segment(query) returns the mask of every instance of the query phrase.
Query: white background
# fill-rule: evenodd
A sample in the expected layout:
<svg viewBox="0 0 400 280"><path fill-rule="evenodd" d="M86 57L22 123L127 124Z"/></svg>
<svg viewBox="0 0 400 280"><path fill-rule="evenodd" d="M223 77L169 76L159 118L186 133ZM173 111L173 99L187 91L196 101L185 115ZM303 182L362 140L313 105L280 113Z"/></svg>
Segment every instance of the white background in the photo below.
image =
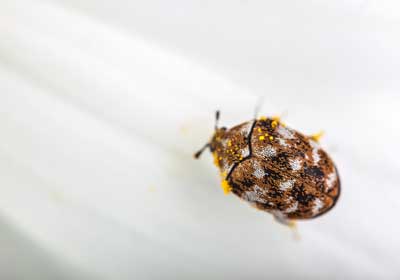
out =
<svg viewBox="0 0 400 280"><path fill-rule="evenodd" d="M400 4L396 1L339 0L335 1L254 1L250 0L212 1L113 1L75 0L41 1L3 0L0 4L0 233L0 274L2 279L379 279L400 278L400 229L398 218L400 211L399 161L400 81ZM315 220L299 223L300 240L295 240L291 231L273 220L271 216L248 206L232 195L224 196L219 186L218 175L208 154L199 161L193 160L192 155L211 136L215 109L222 110L221 123L228 126L250 119L260 97L265 98L261 112L267 115L284 114L289 125L309 135L322 129L327 133L321 143L335 160L342 179L342 195L336 207L329 213Z"/></svg>

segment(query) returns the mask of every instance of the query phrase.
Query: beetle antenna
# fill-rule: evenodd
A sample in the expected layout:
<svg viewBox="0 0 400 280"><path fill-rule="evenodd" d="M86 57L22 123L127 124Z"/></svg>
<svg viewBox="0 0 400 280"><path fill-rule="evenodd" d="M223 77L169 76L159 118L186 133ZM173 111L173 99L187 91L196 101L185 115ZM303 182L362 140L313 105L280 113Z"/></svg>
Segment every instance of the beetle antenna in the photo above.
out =
<svg viewBox="0 0 400 280"><path fill-rule="evenodd" d="M206 148L210 147L210 144L208 143L206 143L199 151L194 154L195 159L198 159Z"/></svg>
<svg viewBox="0 0 400 280"><path fill-rule="evenodd" d="M194 156L197 160L198 159L206 148L210 148L210 143L206 143L201 149L194 154ZM220 112L218 109L215 114L215 125L214 127L216 131L218 128L218 124L220 116Z"/></svg>
<svg viewBox="0 0 400 280"><path fill-rule="evenodd" d="M218 124L220 116L220 112L218 109L215 114L215 130L217 130L218 126Z"/></svg>
<svg viewBox="0 0 400 280"><path fill-rule="evenodd" d="M257 100L257 102L255 108L254 115L254 119L257 119L261 108L264 102L265 97L263 96L259 96Z"/></svg>

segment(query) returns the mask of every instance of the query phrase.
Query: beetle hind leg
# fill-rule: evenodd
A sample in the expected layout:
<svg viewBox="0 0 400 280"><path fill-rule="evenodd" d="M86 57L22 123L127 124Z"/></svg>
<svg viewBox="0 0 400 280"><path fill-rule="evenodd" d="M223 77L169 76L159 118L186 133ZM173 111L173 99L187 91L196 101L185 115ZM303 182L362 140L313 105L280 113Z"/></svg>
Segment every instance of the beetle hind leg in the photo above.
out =
<svg viewBox="0 0 400 280"><path fill-rule="evenodd" d="M273 212L274 219L278 222L282 224L291 228L295 228L296 227L296 223L295 221L290 219L285 216L280 212L275 212L274 214Z"/></svg>
<svg viewBox="0 0 400 280"><path fill-rule="evenodd" d="M320 132L311 135L310 138L316 142L319 142L323 135L324 135L324 131L318 131Z"/></svg>

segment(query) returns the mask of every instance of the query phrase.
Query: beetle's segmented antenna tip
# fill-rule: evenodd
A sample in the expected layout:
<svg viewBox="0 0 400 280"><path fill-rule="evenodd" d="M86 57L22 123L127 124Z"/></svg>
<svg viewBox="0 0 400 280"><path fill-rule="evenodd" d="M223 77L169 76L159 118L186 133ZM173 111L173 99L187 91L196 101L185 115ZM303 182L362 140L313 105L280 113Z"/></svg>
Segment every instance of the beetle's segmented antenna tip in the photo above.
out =
<svg viewBox="0 0 400 280"><path fill-rule="evenodd" d="M254 119L257 119L262 106L264 102L265 97L263 96L259 96L257 100L257 102L255 108L254 115Z"/></svg>
<svg viewBox="0 0 400 280"><path fill-rule="evenodd" d="M218 124L220 116L220 112L218 109L215 114L215 129L219 128L218 127Z"/></svg>
<svg viewBox="0 0 400 280"><path fill-rule="evenodd" d="M207 142L201 149L194 154L194 158L197 159L198 159L206 148L210 146L209 142L208 144Z"/></svg>

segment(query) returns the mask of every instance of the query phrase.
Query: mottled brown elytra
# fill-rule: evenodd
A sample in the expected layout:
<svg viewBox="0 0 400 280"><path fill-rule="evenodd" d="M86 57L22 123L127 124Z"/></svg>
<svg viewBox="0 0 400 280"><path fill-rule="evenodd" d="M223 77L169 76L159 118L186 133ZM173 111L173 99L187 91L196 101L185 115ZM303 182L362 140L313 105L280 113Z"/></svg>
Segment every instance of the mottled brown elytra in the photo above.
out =
<svg viewBox="0 0 400 280"><path fill-rule="evenodd" d="M315 218L329 211L337 202L340 192L340 182L337 170L332 160L324 150L319 147L318 140L322 134L308 136L288 127L280 121L278 117L263 117L239 124L230 129L223 127L218 128L219 111L217 111L215 129L214 133L210 141L194 155L197 159L205 149L209 148L213 155L214 162L221 172L222 180L222 187L225 193L233 193L257 208L271 213L279 221L290 226L294 220Z"/></svg>

